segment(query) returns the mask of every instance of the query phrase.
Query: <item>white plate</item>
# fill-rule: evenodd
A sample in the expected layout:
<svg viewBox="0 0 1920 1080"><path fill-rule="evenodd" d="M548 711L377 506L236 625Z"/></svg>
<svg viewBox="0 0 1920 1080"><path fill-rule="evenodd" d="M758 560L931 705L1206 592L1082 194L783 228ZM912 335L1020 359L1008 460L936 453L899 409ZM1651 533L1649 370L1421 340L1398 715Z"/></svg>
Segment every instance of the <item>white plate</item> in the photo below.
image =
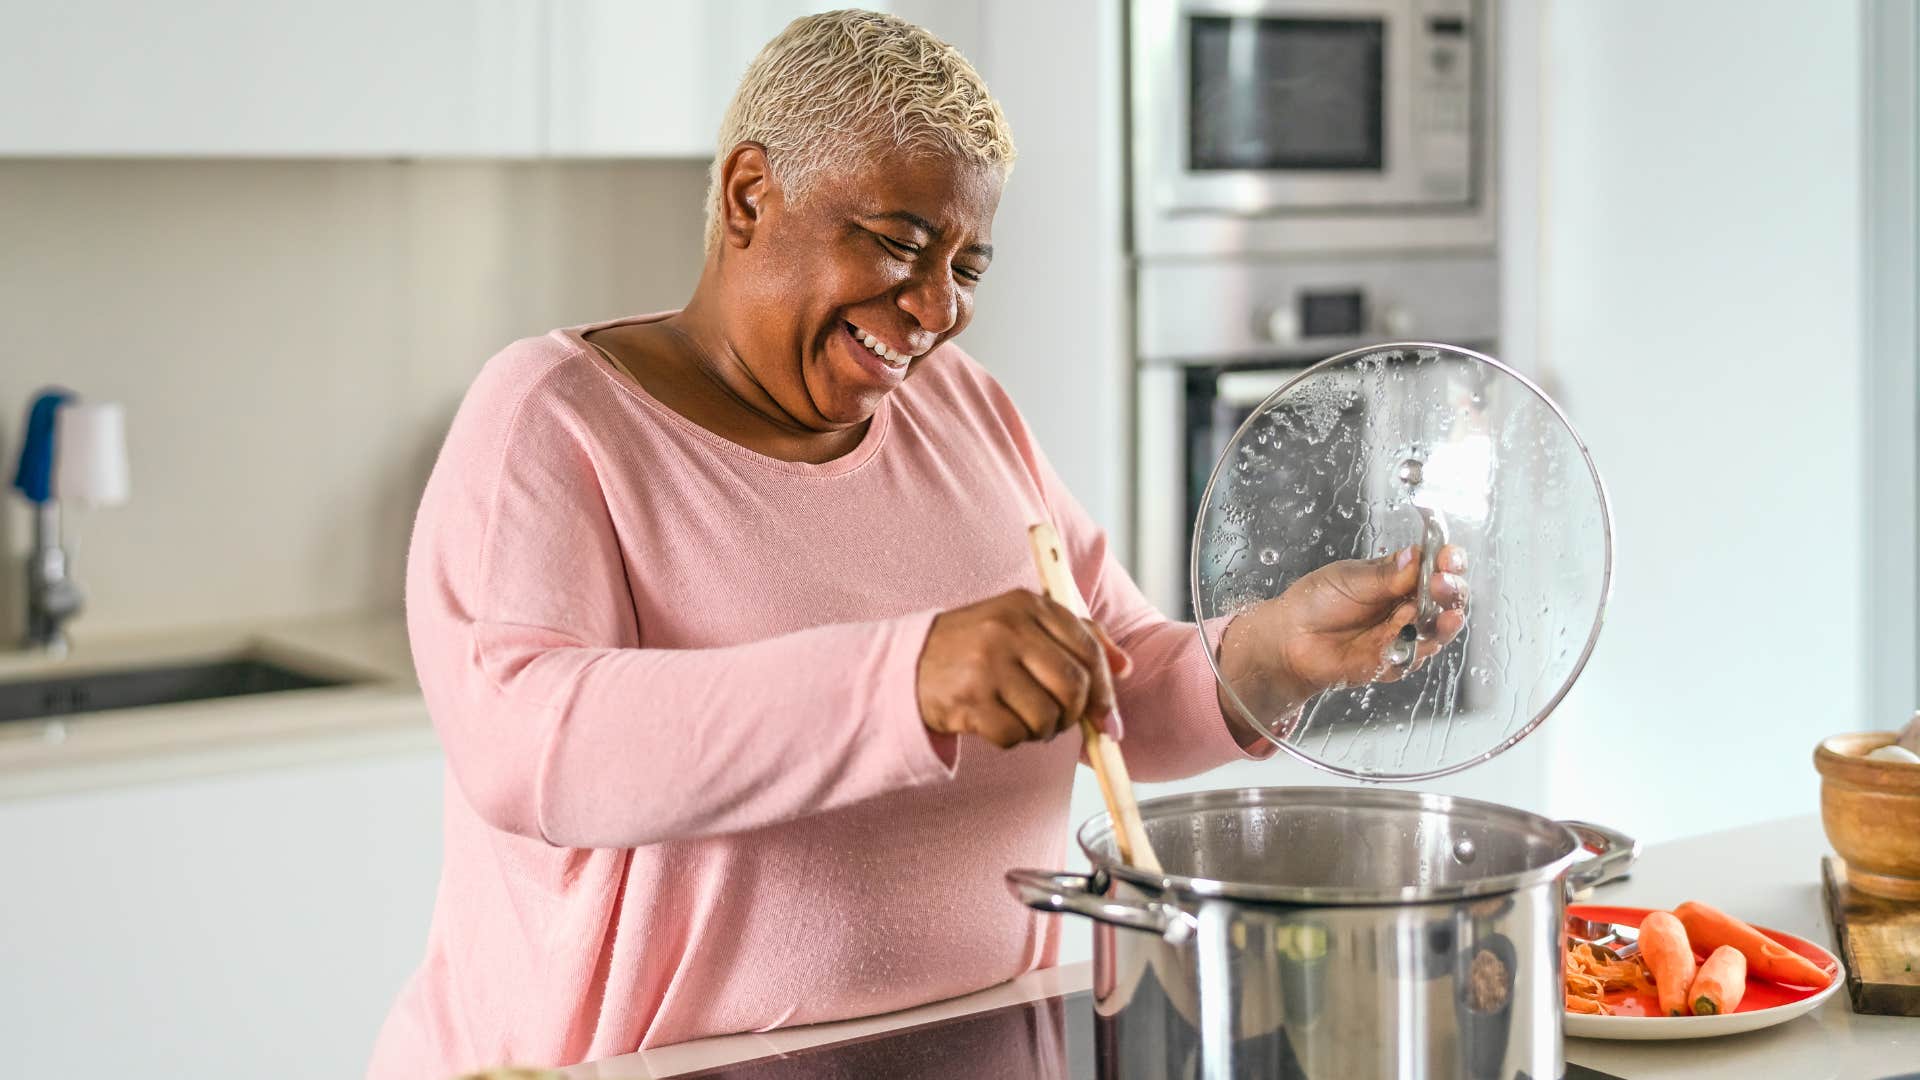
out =
<svg viewBox="0 0 1920 1080"><path fill-rule="evenodd" d="M1661 1040L1707 1038L1753 1031L1787 1022L1816 1009L1841 988L1845 975L1841 970L1827 987L1804 999L1750 1012L1736 1012L1722 1015L1675 1017L1615 1016L1565 1013L1565 1034L1570 1037L1612 1040ZM1821 949L1838 971L1840 966L1825 949Z"/></svg>

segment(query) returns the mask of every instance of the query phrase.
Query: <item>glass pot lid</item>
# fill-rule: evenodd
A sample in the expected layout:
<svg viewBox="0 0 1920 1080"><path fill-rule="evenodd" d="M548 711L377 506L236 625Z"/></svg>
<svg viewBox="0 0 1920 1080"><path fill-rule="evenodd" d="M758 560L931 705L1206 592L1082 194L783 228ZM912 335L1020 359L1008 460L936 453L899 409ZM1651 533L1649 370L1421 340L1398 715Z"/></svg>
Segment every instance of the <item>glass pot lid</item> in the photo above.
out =
<svg viewBox="0 0 1920 1080"><path fill-rule="evenodd" d="M1411 661L1415 643L1437 640L1438 604L1417 595L1417 614L1396 632L1381 619L1380 661L1373 676L1321 691L1299 706L1265 695L1245 664L1226 664L1209 649L1224 700L1288 753L1330 773L1369 780L1416 780L1452 773L1497 755L1536 728L1565 695L1590 655L1600 629L1611 580L1613 534L1604 484L1585 446L1558 407L1533 383L1491 357L1440 343L1401 343L1356 349L1311 366L1266 399L1241 425L1214 467L1195 524L1191 570L1195 615L1204 635L1277 599L1302 579L1342 560L1373 559L1419 544L1426 569L1443 543L1466 555L1464 624L1456 636L1424 661Z"/></svg>

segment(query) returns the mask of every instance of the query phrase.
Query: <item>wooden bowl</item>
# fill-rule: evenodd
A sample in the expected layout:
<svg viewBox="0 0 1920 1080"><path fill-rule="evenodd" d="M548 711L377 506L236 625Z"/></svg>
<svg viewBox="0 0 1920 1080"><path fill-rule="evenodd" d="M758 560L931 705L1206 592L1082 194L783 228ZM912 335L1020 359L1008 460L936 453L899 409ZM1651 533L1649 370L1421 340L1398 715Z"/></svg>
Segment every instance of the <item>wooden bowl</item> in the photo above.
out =
<svg viewBox="0 0 1920 1080"><path fill-rule="evenodd" d="M1849 884L1862 892L1897 900L1920 901L1920 763L1869 760L1863 755L1897 740L1895 732L1856 732L1832 736L1819 743L1813 758L1822 778L1821 807L1824 828L1830 843L1846 864Z"/></svg>

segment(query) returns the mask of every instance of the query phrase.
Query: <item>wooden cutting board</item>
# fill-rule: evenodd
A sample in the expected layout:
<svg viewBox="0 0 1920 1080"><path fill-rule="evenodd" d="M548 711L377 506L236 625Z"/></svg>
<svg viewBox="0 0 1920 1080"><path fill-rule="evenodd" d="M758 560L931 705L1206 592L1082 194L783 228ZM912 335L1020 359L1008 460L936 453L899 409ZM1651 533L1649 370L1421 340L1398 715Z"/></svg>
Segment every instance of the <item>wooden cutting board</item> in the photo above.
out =
<svg viewBox="0 0 1920 1080"><path fill-rule="evenodd" d="M1844 861L1829 854L1822 862L1823 889L1837 948L1845 968L1848 993L1855 1013L1920 1017L1920 904L1887 900L1862 893L1847 884Z"/></svg>

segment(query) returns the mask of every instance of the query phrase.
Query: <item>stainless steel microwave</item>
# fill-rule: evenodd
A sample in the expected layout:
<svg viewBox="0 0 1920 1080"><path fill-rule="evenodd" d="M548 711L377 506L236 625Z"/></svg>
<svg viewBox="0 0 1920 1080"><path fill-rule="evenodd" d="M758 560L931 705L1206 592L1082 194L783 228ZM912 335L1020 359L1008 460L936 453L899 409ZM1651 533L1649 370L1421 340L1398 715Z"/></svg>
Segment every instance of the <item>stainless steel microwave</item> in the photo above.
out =
<svg viewBox="0 0 1920 1080"><path fill-rule="evenodd" d="M1130 162L1138 253L1144 256L1484 246L1492 245L1492 0L1133 0L1130 16Z"/></svg>

